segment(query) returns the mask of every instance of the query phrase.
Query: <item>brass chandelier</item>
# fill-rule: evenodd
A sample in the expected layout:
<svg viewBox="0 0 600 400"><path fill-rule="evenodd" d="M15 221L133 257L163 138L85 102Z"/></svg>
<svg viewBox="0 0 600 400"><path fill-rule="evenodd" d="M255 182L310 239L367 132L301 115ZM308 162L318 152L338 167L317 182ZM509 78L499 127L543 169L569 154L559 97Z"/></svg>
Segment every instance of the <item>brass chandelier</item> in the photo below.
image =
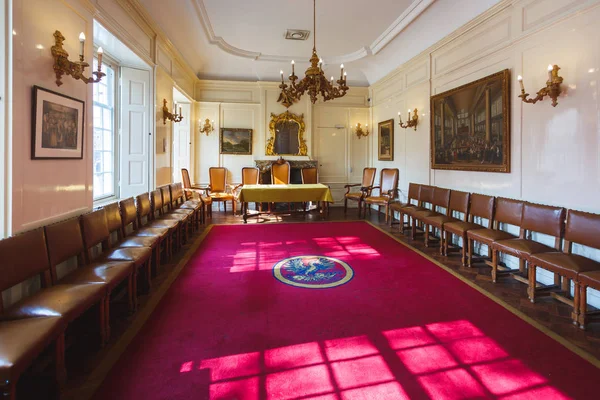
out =
<svg viewBox="0 0 600 400"><path fill-rule="evenodd" d="M313 22L314 26L313 33L313 38L314 42L312 55L310 59L311 66L306 70L304 78L297 82L298 78L295 74L294 67L295 62L292 59L292 73L289 77L290 83L289 85L284 82L283 71L280 71L281 77L281 83L280 87L281 91L278 101L288 108L296 101L300 100L303 94L308 93L313 104L316 102L319 94L321 95L324 102L333 99L343 97L350 88L345 84L347 75L342 64L341 67L340 78L336 81L338 86L334 86L334 76L328 81L324 74L322 67L323 62L316 53L316 0L313 0L313 12L314 17Z"/></svg>

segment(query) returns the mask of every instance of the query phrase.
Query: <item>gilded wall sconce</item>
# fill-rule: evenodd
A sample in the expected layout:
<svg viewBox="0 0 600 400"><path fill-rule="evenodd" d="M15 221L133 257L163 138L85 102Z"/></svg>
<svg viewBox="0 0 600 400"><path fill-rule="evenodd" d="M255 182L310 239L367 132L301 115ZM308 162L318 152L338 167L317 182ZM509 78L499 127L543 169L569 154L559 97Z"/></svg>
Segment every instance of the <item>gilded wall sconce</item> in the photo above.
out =
<svg viewBox="0 0 600 400"><path fill-rule="evenodd" d="M210 132L213 132L214 130L214 121L215 120L211 121L207 118L206 118L203 125L200 130L200 133L204 133L208 136ZM201 123L201 121L198 122Z"/></svg>
<svg viewBox="0 0 600 400"><path fill-rule="evenodd" d="M356 127L355 128L355 133L359 139L362 137L366 137L369 135L368 124L365 124L365 128L364 131L360 123L357 123Z"/></svg>
<svg viewBox="0 0 600 400"><path fill-rule="evenodd" d="M399 124L400 127L406 129L412 127L413 127L415 131L417 130L418 118L419 120L418 114L418 110L415 108L412 112L412 118L411 115L411 111L409 108L408 113L408 119L406 123L407 124L403 123L400 112L398 112Z"/></svg>
<svg viewBox="0 0 600 400"><path fill-rule="evenodd" d="M176 113L175 107L172 113L168 111L167 104L167 100L163 98L163 124L167 124L166 123L167 120L175 122L179 122L183 120L183 117L181 111L181 106L179 109L179 114Z"/></svg>
<svg viewBox="0 0 600 400"><path fill-rule="evenodd" d="M539 90L535 98L528 98L529 94L525 92L523 81L523 77L519 74L518 79L522 93L519 96L523 102L535 104L537 101L541 101L544 97L549 96L552 100L552 105L554 108L558 104L557 99L561 92L560 86L563 82L563 78L558 75L558 72L560 68L558 65L550 65L548 67L548 79L545 87Z"/></svg>
<svg viewBox="0 0 600 400"><path fill-rule="evenodd" d="M54 63L53 68L56 75L56 82L57 86L62 86L62 76L65 74L72 76L75 80L80 80L87 84L99 82L105 75L101 70L103 50L100 46L97 51L98 59L98 70L91 73L96 77L88 77L84 76L85 69L90 66L84 59L85 36L82 31L79 36L80 44L79 62L72 61L68 60L69 54L63 47L63 43L66 38L57 29L54 34L55 41L55 45L51 47L51 52L54 59Z"/></svg>

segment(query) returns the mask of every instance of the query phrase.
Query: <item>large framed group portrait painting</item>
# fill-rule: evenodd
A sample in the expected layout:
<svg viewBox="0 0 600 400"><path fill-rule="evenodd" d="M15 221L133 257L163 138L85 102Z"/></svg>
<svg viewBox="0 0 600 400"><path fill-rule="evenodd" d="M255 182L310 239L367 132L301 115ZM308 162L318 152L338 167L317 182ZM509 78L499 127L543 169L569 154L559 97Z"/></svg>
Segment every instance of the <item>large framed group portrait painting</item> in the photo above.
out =
<svg viewBox="0 0 600 400"><path fill-rule="evenodd" d="M394 120L390 119L379 123L378 126L378 161L394 161Z"/></svg>
<svg viewBox="0 0 600 400"><path fill-rule="evenodd" d="M431 169L496 172L510 173L510 71L507 69L443 93L431 97Z"/></svg>
<svg viewBox="0 0 600 400"><path fill-rule="evenodd" d="M31 159L83 159L84 108L84 102L34 85L33 89L32 132Z"/></svg>

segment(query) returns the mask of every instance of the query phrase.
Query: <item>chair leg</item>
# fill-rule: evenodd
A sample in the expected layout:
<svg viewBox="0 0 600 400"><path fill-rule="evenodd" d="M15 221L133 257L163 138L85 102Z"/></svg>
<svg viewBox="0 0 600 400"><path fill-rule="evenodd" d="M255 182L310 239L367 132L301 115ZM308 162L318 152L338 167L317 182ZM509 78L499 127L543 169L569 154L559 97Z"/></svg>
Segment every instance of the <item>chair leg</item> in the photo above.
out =
<svg viewBox="0 0 600 400"><path fill-rule="evenodd" d="M580 309L580 287L579 289L580 284L576 281L574 281L574 287L573 308L572 313L571 315L573 324L577 326L578 324Z"/></svg>
<svg viewBox="0 0 600 400"><path fill-rule="evenodd" d="M67 374L65 360L65 335L63 331L57 338L55 344L55 351L56 373L56 380L61 388L67 380Z"/></svg>
<svg viewBox="0 0 600 400"><path fill-rule="evenodd" d="M440 245L439 247L440 255L444 256L448 254L445 253L445 248L447 241L447 239L450 234L451 233L444 231L446 230L441 229L440 232Z"/></svg>
<svg viewBox="0 0 600 400"><path fill-rule="evenodd" d="M423 225L424 231L424 243L425 247L429 248L429 225L425 224Z"/></svg>
<svg viewBox="0 0 600 400"><path fill-rule="evenodd" d="M105 340L103 343L103 345L109 341L111 333L110 320L110 291L105 298L105 313L104 311L105 317Z"/></svg>
<svg viewBox="0 0 600 400"><path fill-rule="evenodd" d="M468 239L467 237L468 253L468 267L471 268L472 268L472 259L474 242L472 239Z"/></svg>
<svg viewBox="0 0 600 400"><path fill-rule="evenodd" d="M495 284L497 281L497 277L498 257L498 251L492 249L492 270L491 274L492 276L492 280Z"/></svg>
<svg viewBox="0 0 600 400"><path fill-rule="evenodd" d="M107 341L106 332L106 316L105 312L106 308L106 298L104 297L100 300L99 305L99 317L100 333L100 337L101 347L105 347L104 346Z"/></svg>
<svg viewBox="0 0 600 400"><path fill-rule="evenodd" d="M585 329L586 320L587 306L587 286L576 283L576 289L579 285L579 300L578 298L579 303L578 324L581 329Z"/></svg>
<svg viewBox="0 0 600 400"><path fill-rule="evenodd" d="M344 216L347 212L347 204L348 200L346 196L344 199ZM360 216L360 201L359 203L359 218Z"/></svg>
<svg viewBox="0 0 600 400"><path fill-rule="evenodd" d="M527 291L529 299L531 303L535 303L536 286L537 276L537 268L534 264L530 264L528 274L528 286Z"/></svg>

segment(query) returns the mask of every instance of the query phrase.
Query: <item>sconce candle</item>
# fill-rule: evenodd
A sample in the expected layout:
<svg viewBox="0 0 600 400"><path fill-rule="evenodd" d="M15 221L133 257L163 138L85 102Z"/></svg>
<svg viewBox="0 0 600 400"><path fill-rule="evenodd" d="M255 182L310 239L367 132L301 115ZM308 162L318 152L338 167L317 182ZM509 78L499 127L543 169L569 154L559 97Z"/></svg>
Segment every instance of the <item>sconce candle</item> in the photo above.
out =
<svg viewBox="0 0 600 400"><path fill-rule="evenodd" d="M518 79L520 84L521 92L519 96L523 102L534 104L543 99L544 97L549 96L552 100L552 106L555 107L558 103L557 99L561 92L560 86L563 82L563 78L558 75L560 68L558 65L548 65L548 81L546 82L546 86L538 91L535 98L529 98L529 94L525 92L523 81L523 79L519 74Z"/></svg>
<svg viewBox="0 0 600 400"><path fill-rule="evenodd" d="M412 117L410 108L408 111L408 119L405 125L402 120L400 111L398 114L399 120L399 125L400 127L405 129L411 127L413 127L415 131L417 130L418 120L419 119L418 115L418 111L416 108L412 111L413 113Z"/></svg>
<svg viewBox="0 0 600 400"><path fill-rule="evenodd" d="M214 131L214 120L210 121L209 118L206 118L203 125L200 130L200 133L204 133L208 136L209 133L213 131ZM202 121L199 121L199 125L201 122Z"/></svg>
<svg viewBox="0 0 600 400"><path fill-rule="evenodd" d="M101 71L102 61L103 54L103 50L102 47L99 47L97 51L98 63L98 71Z"/></svg>
<svg viewBox="0 0 600 400"><path fill-rule="evenodd" d="M83 60L84 54L85 41L86 39L85 35L82 31L79 36L80 46L80 59Z"/></svg>
<svg viewBox="0 0 600 400"><path fill-rule="evenodd" d="M51 52L54 59L54 63L53 67L56 77L56 82L57 86L62 86L62 76L66 74L72 76L74 79L83 81L85 83L97 83L106 75L101 72L100 62L97 71L92 72L93 77L86 77L84 74L86 68L90 66L85 60L84 56L85 40L85 35L82 31L79 36L80 46L79 62L70 61L68 52L64 49L63 44L65 38L60 31L54 31L55 44L51 48ZM99 61L101 61L101 53L99 48Z"/></svg>
<svg viewBox="0 0 600 400"><path fill-rule="evenodd" d="M357 123L355 129L355 133L359 140L361 137L365 137L369 135L368 124L365 124L365 129L363 130L360 123Z"/></svg>
<svg viewBox="0 0 600 400"><path fill-rule="evenodd" d="M294 75L295 71L295 61L293 60L291 61L292 69L292 75Z"/></svg>
<svg viewBox="0 0 600 400"><path fill-rule="evenodd" d="M183 120L183 116L181 114L181 107L180 109L180 113L178 114L175 113L176 106L174 106L173 113L169 112L167 106L167 100L163 98L163 124L167 124L166 123L167 120L175 122L180 122Z"/></svg>

